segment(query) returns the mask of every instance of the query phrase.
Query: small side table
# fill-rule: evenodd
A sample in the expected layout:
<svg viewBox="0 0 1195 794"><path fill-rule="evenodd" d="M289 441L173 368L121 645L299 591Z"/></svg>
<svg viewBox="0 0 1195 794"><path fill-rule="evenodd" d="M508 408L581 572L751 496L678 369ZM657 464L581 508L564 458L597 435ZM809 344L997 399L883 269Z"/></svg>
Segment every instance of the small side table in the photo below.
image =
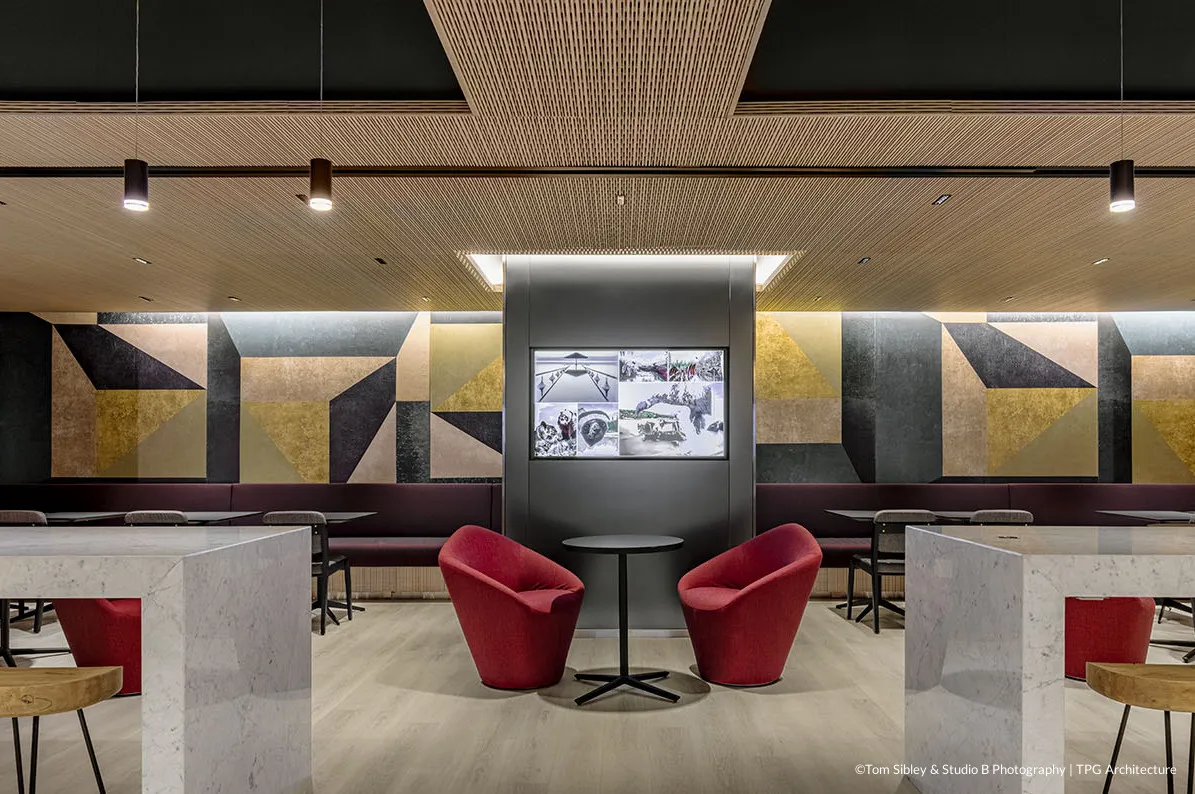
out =
<svg viewBox="0 0 1195 794"><path fill-rule="evenodd" d="M674 693L645 682L666 678L670 673L664 671L630 674L628 659L628 628L627 555L675 550L683 545L683 539L672 536L634 535L598 535L573 538L563 540L563 545L570 550L585 553L618 555L619 587L619 638L620 662L618 675L576 673L575 680L601 683L598 687L574 700L579 706L622 686L628 686L676 703L680 697Z"/></svg>

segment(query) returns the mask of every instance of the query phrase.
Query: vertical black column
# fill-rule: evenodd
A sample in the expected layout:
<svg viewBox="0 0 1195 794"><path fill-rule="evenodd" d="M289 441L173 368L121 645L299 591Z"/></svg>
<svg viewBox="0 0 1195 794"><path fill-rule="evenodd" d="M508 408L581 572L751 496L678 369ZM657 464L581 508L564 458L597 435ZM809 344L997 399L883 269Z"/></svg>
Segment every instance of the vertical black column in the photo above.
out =
<svg viewBox="0 0 1195 794"><path fill-rule="evenodd" d="M207 449L207 481L215 483L234 483L239 481L240 411L240 354L219 313L210 313L208 319Z"/></svg>
<svg viewBox="0 0 1195 794"><path fill-rule="evenodd" d="M932 482L942 476L942 432L941 323L922 313L878 313L875 317L875 394L884 396L875 403L875 482Z"/></svg>
<svg viewBox="0 0 1195 794"><path fill-rule="evenodd" d="M504 332L505 396L504 477L507 535L570 567L587 585L580 626L612 630L618 624L617 562L608 556L566 553L560 541L573 536L616 533L682 536L684 547L670 553L639 555L628 561L629 621L635 629L679 629L684 625L675 585L687 570L754 534L754 261L748 256L709 257L691 262L574 257L567 261L511 256L506 266ZM531 460L531 356L533 349L647 350L677 348L726 348L726 459L611 459Z"/></svg>
<svg viewBox="0 0 1195 794"><path fill-rule="evenodd" d="M1104 313L1098 317L1098 410L1099 482L1132 482L1132 401L1131 386L1132 366L1131 353L1111 314Z"/></svg>
<svg viewBox="0 0 1195 794"><path fill-rule="evenodd" d="M52 325L31 313L0 313L0 440L0 482L24 483L44 481L51 477L51 449Z"/></svg>
<svg viewBox="0 0 1195 794"><path fill-rule="evenodd" d="M875 315L868 313L843 313L842 318L842 445L861 482L865 483L876 482L876 402L875 385L877 353Z"/></svg>

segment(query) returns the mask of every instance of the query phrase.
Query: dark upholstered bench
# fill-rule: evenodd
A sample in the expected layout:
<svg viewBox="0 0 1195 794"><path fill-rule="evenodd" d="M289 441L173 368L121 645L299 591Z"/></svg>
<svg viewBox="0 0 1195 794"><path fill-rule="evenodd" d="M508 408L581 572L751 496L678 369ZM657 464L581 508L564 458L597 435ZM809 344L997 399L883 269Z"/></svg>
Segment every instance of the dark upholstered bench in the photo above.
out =
<svg viewBox="0 0 1195 794"><path fill-rule="evenodd" d="M385 567L436 566L439 549L450 534L462 525L473 524L501 531L502 514L501 484L486 483L302 484L116 483L76 483L0 484L0 507L41 510L46 512L138 509L227 510L316 510L330 512L376 512L373 516L330 526L331 549L348 557L352 565ZM259 516L236 523L260 524Z"/></svg>
<svg viewBox="0 0 1195 794"><path fill-rule="evenodd" d="M307 509L329 512L373 511L376 515L329 527L331 551L345 555L353 566L378 567L436 566L440 546L460 526L470 524L501 530L501 499L494 494L502 485L489 483L437 483L349 484L238 484L233 486L232 510L274 510Z"/></svg>
<svg viewBox="0 0 1195 794"><path fill-rule="evenodd" d="M817 539L823 551L822 568L846 568L852 555L866 553L870 547L871 526L865 522L855 521L825 512L830 509L874 510L896 508L916 508L950 510L1009 507L1009 486L1004 484L759 484L756 488L756 533L784 523L797 523L807 528Z"/></svg>

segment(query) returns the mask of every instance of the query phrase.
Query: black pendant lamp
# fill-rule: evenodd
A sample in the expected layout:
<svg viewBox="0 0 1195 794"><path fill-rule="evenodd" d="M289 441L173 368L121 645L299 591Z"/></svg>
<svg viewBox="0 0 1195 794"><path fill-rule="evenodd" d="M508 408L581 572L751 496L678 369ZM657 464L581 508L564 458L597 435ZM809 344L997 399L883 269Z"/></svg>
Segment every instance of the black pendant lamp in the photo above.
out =
<svg viewBox="0 0 1195 794"><path fill-rule="evenodd" d="M1117 213L1127 212L1135 209L1134 176L1134 160L1124 158L1124 48L1123 35L1124 31L1123 10L1123 0L1120 0L1120 152L1122 158L1112 163L1110 167L1110 211Z"/></svg>
<svg viewBox="0 0 1195 794"><path fill-rule="evenodd" d="M139 158L139 80L139 0L135 4L135 70L134 99L135 103L134 118L134 141L135 157L124 161L124 180L123 203L124 209L137 212L145 212L149 210L149 190L148 165L146 161Z"/></svg>
<svg viewBox="0 0 1195 794"><path fill-rule="evenodd" d="M310 183L308 199L308 206L314 210L324 212L332 209L332 168L331 163L328 159L320 158L315 158L310 161Z"/></svg>
<svg viewBox="0 0 1195 794"><path fill-rule="evenodd" d="M139 159L125 159L124 164L124 184L123 207L128 210L139 212L149 211L149 194L148 165L146 161Z"/></svg>
<svg viewBox="0 0 1195 794"><path fill-rule="evenodd" d="M326 212L332 210L332 168L330 160L323 158L314 158L310 160L308 205L313 211ZM322 125L324 84L324 4L321 0L319 6L319 50L320 54L319 75L319 101L320 121Z"/></svg>
<svg viewBox="0 0 1195 794"><path fill-rule="evenodd" d="M1130 159L1122 159L1112 163L1110 167L1110 210L1117 213L1130 211L1135 208L1134 181L1134 161Z"/></svg>

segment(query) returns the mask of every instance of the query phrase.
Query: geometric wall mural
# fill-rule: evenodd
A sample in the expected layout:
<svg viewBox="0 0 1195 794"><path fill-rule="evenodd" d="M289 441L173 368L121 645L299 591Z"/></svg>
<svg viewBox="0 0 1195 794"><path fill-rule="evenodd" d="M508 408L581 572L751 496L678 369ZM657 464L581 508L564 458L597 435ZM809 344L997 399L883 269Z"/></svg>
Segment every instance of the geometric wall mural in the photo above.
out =
<svg viewBox="0 0 1195 794"><path fill-rule="evenodd" d="M73 478L204 478L206 474L206 322L196 322L193 316L163 315L153 325L138 321L136 316L103 314L68 318L51 330L51 476Z"/></svg>
<svg viewBox="0 0 1195 794"><path fill-rule="evenodd" d="M1172 483L1195 483L1195 320L1189 312L1148 314L1114 314L1106 335L1123 350L1121 355L1129 361L1128 395L1129 415L1126 429L1130 440L1122 454L1131 460L1131 477L1134 482Z"/></svg>
<svg viewBox="0 0 1195 794"><path fill-rule="evenodd" d="M1053 314L876 312L872 313L760 313L757 317L756 384L757 480L761 482L887 482L1095 480L1101 476L1101 359L1102 339L1098 315Z"/></svg>
<svg viewBox="0 0 1195 794"><path fill-rule="evenodd" d="M841 443L842 427L842 366L841 316L836 313L791 313L758 313L756 324L756 442L761 443Z"/></svg>
<svg viewBox="0 0 1195 794"><path fill-rule="evenodd" d="M46 340L47 352L34 378L0 374L0 388L11 382L26 412L38 399L39 377L45 379L47 468L31 478L73 478L200 480L215 482L418 482L501 478L501 313L327 312L266 313L232 312L215 314L76 314L0 315L15 348L18 334ZM5 478L30 479L17 464L5 455Z"/></svg>
<svg viewBox="0 0 1195 794"><path fill-rule="evenodd" d="M1013 316L1003 321L989 322L986 314L954 318L942 323L942 476L947 477L1029 478L1034 477L1098 477L1098 334L1095 319L1047 321Z"/></svg>
<svg viewBox="0 0 1195 794"><path fill-rule="evenodd" d="M503 390L502 329L500 313L438 313L431 314L430 333L431 368L428 390L430 406L430 474L433 479L501 478L502 474L502 410Z"/></svg>
<svg viewBox="0 0 1195 794"><path fill-rule="evenodd" d="M227 313L0 313L0 480L12 482L86 478L254 482L414 482L500 479L502 472L502 329L500 312L231 312ZM756 478L761 482L1085 481L1195 483L1195 312L1088 314L825 312L756 315L755 386Z"/></svg>

